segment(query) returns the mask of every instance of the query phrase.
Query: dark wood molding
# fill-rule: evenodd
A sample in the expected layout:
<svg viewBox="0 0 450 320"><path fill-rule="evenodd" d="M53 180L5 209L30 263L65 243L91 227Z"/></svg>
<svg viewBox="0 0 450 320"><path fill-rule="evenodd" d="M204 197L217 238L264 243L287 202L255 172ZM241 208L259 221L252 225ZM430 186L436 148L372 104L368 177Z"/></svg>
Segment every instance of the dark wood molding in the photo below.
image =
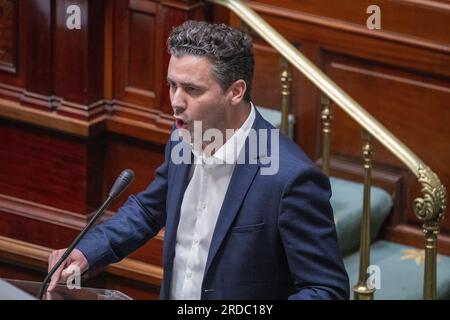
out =
<svg viewBox="0 0 450 320"><path fill-rule="evenodd" d="M420 248L424 248L426 244L425 241L424 234L421 227L416 225L414 226L406 223L402 223L394 226L387 226L382 229L382 238L390 241L402 243L407 245L414 246ZM450 236L447 234L439 234L438 236L437 249L439 253L445 255L450 256Z"/></svg>
<svg viewBox="0 0 450 320"><path fill-rule="evenodd" d="M107 120L106 127L108 132L112 132L126 136L135 138L154 143L161 145L165 145L168 139L170 134L170 130L140 121L130 119L123 117L111 117Z"/></svg>
<svg viewBox="0 0 450 320"><path fill-rule="evenodd" d="M36 106L54 104L55 98L30 94L19 89L0 84L0 95L16 100L19 96L23 104L7 99L0 99L0 117L7 118L40 126L45 128L83 137L90 137L106 131L112 132L160 144L166 143L172 128L173 122L173 116L155 110L142 108L138 106L121 102L103 101L86 108L81 105L71 104L71 108L60 107L58 112L52 112L44 111L45 108L29 108L27 104L32 103ZM87 120L76 119L73 115L75 110L79 110L76 116Z"/></svg>
<svg viewBox="0 0 450 320"><path fill-rule="evenodd" d="M17 215L36 220L57 225L76 230L80 230L86 225L86 215L84 215L33 202L18 198L0 194L0 211L15 215Z"/></svg>
<svg viewBox="0 0 450 320"><path fill-rule="evenodd" d="M442 42L433 41L428 39L415 37L402 33L387 31L383 30L379 32L375 32L362 25L331 18L289 9L281 6L276 6L271 4L261 3L258 1L249 1L250 7L261 14L276 16L293 20L299 22L317 25L318 26L336 30L342 32L347 32L352 33L366 37L371 37L380 39L387 41L397 42L403 45L407 45L449 54L450 52L450 46ZM435 6L430 5L431 1L421 1L421 5L432 10L436 10ZM442 7L441 5L439 8L444 11L450 13L448 6ZM404 1L412 4L416 4L416 1Z"/></svg>
<svg viewBox="0 0 450 320"><path fill-rule="evenodd" d="M0 99L0 116L6 118L24 122L36 125L53 130L55 130L77 136L86 137L94 135L100 132L104 131L106 115L90 121L79 120L63 116L56 113L35 109L23 106L20 103L4 99ZM3 92L0 86L0 95Z"/></svg>
<svg viewBox="0 0 450 320"><path fill-rule="evenodd" d="M165 113L158 110L149 109L136 105L120 101L114 101L112 105L112 114L111 118L124 118L137 121L142 122L151 126L160 128L170 133L173 123L173 116Z"/></svg>
<svg viewBox="0 0 450 320"><path fill-rule="evenodd" d="M160 0L160 4L167 7L178 9L189 11L190 10L196 9L199 7L204 5L204 1L200 0Z"/></svg>

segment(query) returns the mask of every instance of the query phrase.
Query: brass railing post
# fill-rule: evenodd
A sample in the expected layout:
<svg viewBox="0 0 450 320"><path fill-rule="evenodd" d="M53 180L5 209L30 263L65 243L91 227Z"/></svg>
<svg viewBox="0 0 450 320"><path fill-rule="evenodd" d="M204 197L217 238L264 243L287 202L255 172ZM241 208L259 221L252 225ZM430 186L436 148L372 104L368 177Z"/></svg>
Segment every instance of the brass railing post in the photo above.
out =
<svg viewBox="0 0 450 320"><path fill-rule="evenodd" d="M331 136L331 124L333 116L331 105L331 100L326 95L322 93L321 96L321 103L322 109L321 113L322 127L322 170L328 177L330 173L330 158Z"/></svg>
<svg viewBox="0 0 450 320"><path fill-rule="evenodd" d="M423 296L424 300L433 300L437 299L436 277L437 269L437 236L439 232L439 224L429 223L425 223L423 226L423 230L425 234L425 260L424 279Z"/></svg>
<svg viewBox="0 0 450 320"><path fill-rule="evenodd" d="M425 235L425 262L424 279L423 298L427 300L437 299L436 278L437 256L437 236L439 232L440 221L442 220L447 204L447 197L446 190L435 173L428 167L421 163L419 166L419 181L422 185L423 198L418 198L414 200L414 210L417 217L422 221L424 221L423 228Z"/></svg>
<svg viewBox="0 0 450 320"><path fill-rule="evenodd" d="M290 107L291 83L292 79L291 74L289 67L288 61L284 58L280 56L280 62L281 72L280 76L281 84L281 94L282 98L281 105L281 121L280 130L283 134L288 135L289 133L289 111Z"/></svg>
<svg viewBox="0 0 450 320"><path fill-rule="evenodd" d="M367 271L370 264L370 215L371 211L370 204L371 178L372 158L373 150L372 152L371 135L363 129L362 137L363 141L364 174L364 187L363 210L363 214L361 222L360 253L360 257L359 280L357 285L353 288L355 300L373 300L375 289L368 284L368 280L369 276Z"/></svg>

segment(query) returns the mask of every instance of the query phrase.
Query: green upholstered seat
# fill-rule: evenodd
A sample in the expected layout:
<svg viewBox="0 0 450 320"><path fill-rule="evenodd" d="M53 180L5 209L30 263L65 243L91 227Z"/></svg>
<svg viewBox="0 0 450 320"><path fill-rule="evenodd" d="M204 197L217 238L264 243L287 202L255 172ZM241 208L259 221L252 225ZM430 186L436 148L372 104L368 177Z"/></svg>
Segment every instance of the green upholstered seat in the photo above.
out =
<svg viewBox="0 0 450 320"><path fill-rule="evenodd" d="M330 177L330 182L332 190L331 204L333 208L339 244L342 254L345 255L359 249L360 243L360 231L363 203L363 184L341 179ZM393 203L391 196L384 190L377 187L371 187L371 240L375 239L384 221L389 214Z"/></svg>
<svg viewBox="0 0 450 320"><path fill-rule="evenodd" d="M388 241L380 240L372 244L371 249L370 264L379 266L380 274L380 289L375 291L374 299L379 300L418 300L423 299L424 257L424 250ZM438 255L437 270L437 293L439 299L450 299L450 257ZM344 258L344 264L349 275L351 288L357 283L359 270L359 252L357 251L345 257Z"/></svg>

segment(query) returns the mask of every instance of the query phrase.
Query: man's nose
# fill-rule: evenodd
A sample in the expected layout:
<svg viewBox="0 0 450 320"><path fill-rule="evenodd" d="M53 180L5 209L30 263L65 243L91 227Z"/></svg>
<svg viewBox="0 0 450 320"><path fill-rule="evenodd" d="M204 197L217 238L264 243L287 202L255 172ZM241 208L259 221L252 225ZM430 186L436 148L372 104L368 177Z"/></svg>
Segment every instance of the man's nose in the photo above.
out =
<svg viewBox="0 0 450 320"><path fill-rule="evenodd" d="M175 114L179 114L183 112L186 108L187 104L186 101L185 96L180 88L178 88L173 92L171 100L172 107L174 110Z"/></svg>

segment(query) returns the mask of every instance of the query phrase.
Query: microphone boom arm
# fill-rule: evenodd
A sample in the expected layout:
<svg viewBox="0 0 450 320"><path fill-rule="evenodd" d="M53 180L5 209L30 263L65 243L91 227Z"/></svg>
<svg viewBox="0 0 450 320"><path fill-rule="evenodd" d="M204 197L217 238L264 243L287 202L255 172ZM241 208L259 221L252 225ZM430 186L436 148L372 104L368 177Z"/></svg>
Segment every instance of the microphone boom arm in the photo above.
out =
<svg viewBox="0 0 450 320"><path fill-rule="evenodd" d="M37 296L38 299L41 300L47 288L47 284L50 279L56 271L66 259L70 254L81 239L98 219L114 199L118 197L123 190L131 183L134 177L134 172L129 169L125 169L119 176L116 180L111 189L106 199L93 217L81 232L72 243L66 250L62 256L47 275L44 280L41 286Z"/></svg>
<svg viewBox="0 0 450 320"><path fill-rule="evenodd" d="M47 287L47 283L56 271L70 254L81 239L106 209L114 199L114 197L109 196L98 210L94 216L79 235L76 238L70 246L59 260L47 275L42 284L39 292L37 298L41 300L45 291Z"/></svg>

